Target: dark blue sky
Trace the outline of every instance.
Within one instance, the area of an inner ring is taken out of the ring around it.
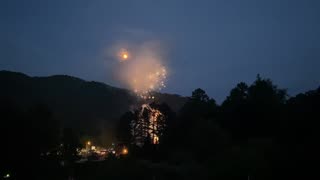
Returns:
[[[163,42],[169,50],[168,54],[170,74],[165,92],[175,93],[183,95],[190,95],[195,88],[201,87],[212,97],[221,102],[235,85],[242,80],[250,84],[259,72],[264,77],[270,78],[282,88],[288,88],[290,94],[294,94],[319,87],[320,81],[320,0],[210,0],[206,1],[198,0],[125,0],[54,0],[50,1],[40,0],[17,1],[13,0],[0,0],[0,69],[18,71],[36,76],[44,76],[56,74],[66,74],[90,80],[101,81],[113,85],[119,85],[110,75],[107,61],[103,53],[104,49],[119,40],[130,41],[140,41],[159,40]]]

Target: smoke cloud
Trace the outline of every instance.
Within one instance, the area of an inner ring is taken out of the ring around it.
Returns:
[[[131,90],[141,97],[145,99],[149,99],[154,98],[150,93],[153,91],[159,91],[165,87],[165,82],[168,74],[168,70],[165,64],[166,60],[165,55],[166,54],[159,42],[144,42],[139,44],[137,43],[120,42],[112,46],[108,51],[109,56],[111,56],[113,60],[117,61],[114,68],[114,74],[117,80],[121,82],[125,87]]]

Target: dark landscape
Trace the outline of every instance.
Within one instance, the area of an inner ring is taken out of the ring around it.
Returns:
[[[47,179],[63,179],[72,176],[76,179],[103,179],[108,178],[121,179],[132,178],[153,179],[180,179],[209,178],[226,179],[252,176],[261,179],[268,179],[288,173],[302,175],[309,172],[305,165],[316,155],[315,147],[318,135],[316,121],[319,117],[320,88],[299,94],[293,97],[288,97],[285,90],[277,88],[271,80],[258,77],[253,84],[239,83],[230,91],[229,95],[220,106],[201,89],[194,90],[189,97],[182,97],[177,95],[159,94],[159,101],[154,101],[150,105],[162,110],[166,117],[166,128],[159,144],[153,144],[146,139],[142,147],[134,145],[134,138],[130,132],[129,122],[135,118],[135,112],[125,111],[136,99],[128,90],[116,88],[98,82],[87,82],[77,78],[68,76],[32,77],[16,72],[0,71],[1,91],[1,137],[5,137],[2,143],[6,145],[1,158],[1,168],[11,172],[13,178],[24,177]],[[108,147],[113,143],[124,143],[128,148],[129,154],[116,156],[109,155],[102,162],[90,161],[83,163],[75,163],[80,158],[77,154],[77,148],[84,147],[87,140],[93,141],[96,145]],[[171,108],[170,103],[179,104],[180,107]],[[61,151],[60,155],[52,153]],[[67,163],[61,167],[61,162]]]
[[[205,180],[234,180],[317,179],[318,174],[320,101],[320,0],[0,0],[0,175],[0,179],[9,180]]]

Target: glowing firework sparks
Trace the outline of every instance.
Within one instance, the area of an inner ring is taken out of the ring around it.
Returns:
[[[157,109],[153,108],[149,105],[147,104],[143,104],[139,113],[138,117],[138,121],[133,124],[133,127],[137,127],[136,131],[137,130],[139,131],[143,128],[143,132],[138,133],[140,134],[145,138],[150,138],[152,144],[159,144],[159,137],[162,135],[163,129],[165,125],[164,123],[165,119],[164,115]],[[143,144],[143,142],[139,142],[142,139],[138,138],[137,140],[138,142],[136,143]],[[144,118],[146,118],[145,113],[148,113],[147,119]]]
[[[118,51],[117,55],[120,62],[125,62],[121,66],[118,72],[122,82],[125,82],[128,87],[133,91],[140,97],[144,99],[155,99],[150,93],[154,91],[159,91],[165,87],[165,83],[167,75],[167,68],[163,65],[161,55],[160,57],[158,53],[158,49],[150,48],[148,45],[142,48],[131,48],[134,53],[134,57],[128,50],[123,48]]]
[[[160,69],[164,69],[166,68],[160,65],[156,65],[158,66],[154,66],[152,70],[151,68],[150,70],[145,72],[147,76],[140,78],[139,77],[140,81],[134,80],[132,85],[136,93],[141,97],[145,99],[152,99],[152,96],[149,95],[150,92],[160,90],[165,87],[164,80],[165,82],[166,76],[166,72],[162,73],[159,72]]]
[[[118,56],[120,60],[121,61],[125,61],[129,59],[129,52],[125,49],[121,49],[119,53],[118,52]]]

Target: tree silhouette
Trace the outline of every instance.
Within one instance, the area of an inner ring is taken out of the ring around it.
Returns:
[[[197,102],[205,102],[209,101],[209,97],[204,90],[203,90],[199,88],[197,89],[195,89],[192,93],[191,100]]]
[[[248,92],[249,101],[250,101],[256,105],[275,106],[283,104],[286,100],[287,94],[285,89],[278,89],[278,87],[272,83],[273,82],[269,79],[262,79],[258,74],[256,81],[249,87]]]
[[[191,122],[186,122],[192,119],[192,117],[197,118],[195,117],[200,117],[207,118],[211,115],[212,116],[217,111],[217,107],[216,103],[214,99],[210,99],[209,97],[204,90],[203,90],[199,88],[192,92],[192,95],[186,103],[181,109],[180,114],[180,119],[188,124]]]
[[[127,143],[127,144],[131,143],[132,139],[131,127],[131,123],[134,119],[135,117],[134,113],[130,112],[127,112],[123,115],[122,115],[117,124],[117,130],[116,130],[118,142],[119,141],[123,143]]]
[[[29,119],[30,127],[29,132],[31,132],[29,137],[27,133],[26,135],[29,140],[29,145],[36,147],[40,147],[35,152],[36,154],[45,153],[57,147],[59,143],[60,130],[60,126],[57,120],[55,119],[54,118],[52,113],[46,105],[42,104],[37,104],[29,109],[27,112],[27,119]]]
[[[263,79],[257,74],[257,78],[252,85],[248,87],[245,83],[241,82],[234,88],[230,92],[230,94],[222,104],[221,109],[221,117],[220,121],[223,126],[228,128],[234,133],[234,138],[239,139],[245,139],[249,137],[262,136],[268,136],[276,131],[275,127],[277,126],[277,120],[282,118],[283,108],[287,97],[286,90],[280,89],[275,85],[274,85],[270,79]]]
[[[120,120],[118,124],[118,128],[119,140],[124,139],[130,139],[131,143],[138,144],[136,145],[143,146],[145,143],[147,138],[151,138],[151,144],[159,144],[162,140],[162,138],[166,132],[167,126],[167,121],[173,117],[173,113],[169,106],[165,104],[158,104],[154,102],[150,104],[144,104],[139,108],[133,112],[127,112]]]
[[[206,156],[203,156],[203,153],[208,152],[208,143],[212,143],[213,138],[211,124],[215,124],[214,123],[217,113],[218,107],[214,99],[210,99],[204,90],[198,88],[192,92],[191,96],[186,103],[182,108],[178,115],[178,120],[173,131],[174,135],[170,138],[174,140],[176,145],[172,146],[177,149],[187,149],[196,159],[200,160],[204,160]]]
[[[65,128],[63,129],[62,142],[62,151],[63,159],[69,163],[73,163],[73,161],[77,159],[77,148],[80,147],[80,143],[78,138],[76,134],[73,132],[72,128]]]
[[[235,108],[241,107],[241,106],[246,104],[248,97],[248,86],[246,83],[242,82],[240,82],[237,86],[230,91],[230,94],[222,104],[222,107],[227,110],[235,110]]]

